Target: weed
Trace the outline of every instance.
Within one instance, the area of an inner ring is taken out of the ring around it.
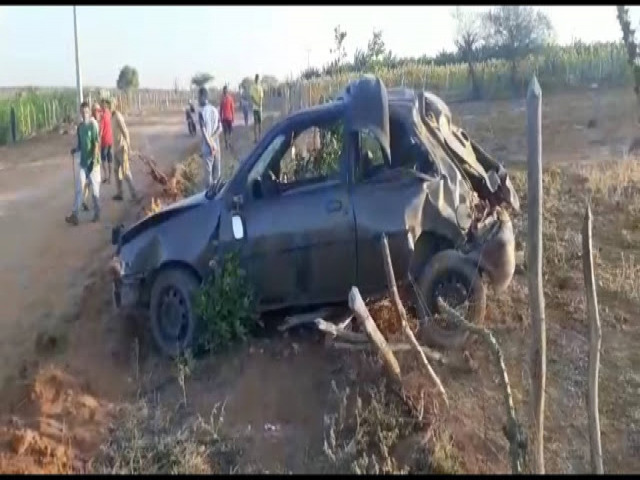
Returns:
[[[224,415],[224,405],[215,405],[207,422],[200,417],[181,422],[169,411],[143,401],[122,408],[119,422],[112,430],[109,441],[101,447],[101,453],[95,460],[92,467],[93,473],[140,474],[202,474],[229,473],[236,469],[235,461],[239,453],[233,443],[221,436],[220,429]]]
[[[177,379],[182,391],[183,399],[183,403],[185,407],[187,406],[186,385],[186,380],[191,374],[193,370],[194,366],[194,360],[190,352],[186,352],[186,353],[177,357],[176,361]]]
[[[332,387],[332,395],[336,403],[336,413],[324,415],[325,431],[324,450],[328,463],[325,469],[329,472],[365,474],[432,473],[461,473],[460,458],[451,441],[450,436],[443,430],[434,436],[423,431],[423,423],[407,415],[400,399],[390,393],[385,383],[376,385],[369,385],[363,395],[359,392],[351,393],[349,389],[339,390],[333,382]]]

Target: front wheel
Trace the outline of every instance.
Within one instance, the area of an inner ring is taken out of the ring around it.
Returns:
[[[419,296],[417,304],[421,318],[427,318],[426,324],[422,327],[422,333],[427,341],[438,346],[446,348],[461,348],[468,338],[468,332],[463,328],[452,325],[450,321],[443,318],[437,304],[438,296],[464,317],[469,322],[479,326],[483,323],[486,309],[486,289],[477,267],[470,262],[459,252],[455,250],[445,250],[436,254],[428,263],[423,270],[418,281]]]
[[[197,318],[194,312],[192,298],[199,285],[197,279],[187,271],[180,269],[169,269],[160,272],[154,282],[151,293],[150,302],[150,317],[152,334],[157,347],[166,356],[175,357],[192,347],[195,335]]]

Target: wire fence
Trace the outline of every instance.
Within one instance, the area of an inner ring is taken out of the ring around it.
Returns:
[[[19,142],[40,133],[52,131],[66,124],[72,123],[77,116],[77,103],[75,90],[68,89],[57,91],[43,91],[31,90],[19,92],[8,98],[0,98],[0,145]],[[118,103],[120,109],[126,113],[140,114],[144,112],[167,111],[184,109],[189,101],[193,99],[193,94],[188,91],[177,91],[146,90],[126,93],[104,90],[84,92],[84,99],[91,103],[98,101],[107,94]]]

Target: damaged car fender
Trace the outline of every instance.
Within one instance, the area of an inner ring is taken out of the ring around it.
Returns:
[[[208,200],[203,193],[179,202],[137,223],[122,235],[116,255],[120,265],[120,283],[123,289],[127,287],[132,293],[121,298],[122,303],[146,304],[154,277],[159,270],[169,265],[182,265],[194,274],[200,279],[204,278],[209,270],[209,260],[215,250],[219,233],[219,225],[222,207],[217,200]],[[187,235],[194,225],[200,225],[207,235]],[[131,302],[124,302],[127,297]]]

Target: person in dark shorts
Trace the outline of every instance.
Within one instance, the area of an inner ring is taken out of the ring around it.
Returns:
[[[235,106],[232,95],[229,94],[227,86],[224,86],[221,100],[220,101],[220,113],[222,124],[225,148],[230,149],[234,118]]]

